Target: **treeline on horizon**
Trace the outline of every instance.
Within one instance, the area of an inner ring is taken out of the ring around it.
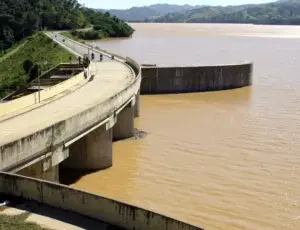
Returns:
[[[88,27],[86,26],[94,25],[97,30],[96,32],[104,34],[108,37],[126,37],[131,36],[134,31],[127,23],[107,13],[97,12],[91,9],[84,8],[75,0],[0,0],[0,49],[6,49],[10,47],[15,43],[31,35],[36,31],[43,30],[73,30]]]
[[[171,22],[178,23],[182,22],[189,23],[241,23],[264,24],[300,25],[300,0],[283,0],[275,2],[264,4],[257,4],[234,6],[221,7],[219,6],[205,6],[198,9],[191,10],[182,12],[172,13],[167,14],[161,17],[153,19],[147,19],[146,22]]]

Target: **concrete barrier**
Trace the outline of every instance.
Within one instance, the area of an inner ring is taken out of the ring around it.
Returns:
[[[35,91],[35,93],[30,94],[14,100],[5,103],[1,103],[0,106],[0,116],[3,116],[8,114],[25,108],[36,104],[39,103],[39,93]],[[42,101],[50,98],[55,96],[56,95],[65,91],[79,83],[85,79],[83,73],[79,73],[71,78],[53,86],[40,91],[40,99]]]
[[[178,93],[213,91],[231,89],[243,87],[252,85],[252,71],[253,67],[252,63],[244,63],[244,64],[213,66],[202,66],[180,67],[158,67],[154,66],[150,67],[142,67],[142,73],[141,94],[155,94]]]
[[[134,70],[138,79],[139,76],[141,76],[142,72],[141,66],[134,60],[128,57],[126,57],[125,60],[125,62],[129,64]]]
[[[111,224],[124,229],[145,230],[192,230],[201,229],[200,227],[182,222],[160,214],[118,201],[110,199],[62,185],[41,180],[4,173],[0,173],[0,194],[10,195],[36,201],[40,203],[49,205],[53,207],[59,208],[86,216]]]
[[[141,76],[142,72],[141,67],[136,61],[128,57],[126,57],[125,62],[132,67],[133,70],[135,71],[137,79],[142,79]],[[139,88],[135,95],[134,115],[135,118],[140,116],[140,88]]]

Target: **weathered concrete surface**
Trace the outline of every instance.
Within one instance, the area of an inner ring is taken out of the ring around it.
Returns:
[[[135,109],[134,114],[135,119],[136,117],[140,117],[140,90],[136,95],[134,109],[134,111]]]
[[[70,146],[69,153],[69,158],[62,163],[62,167],[69,168],[78,169],[95,170],[100,169],[104,169],[108,168],[112,166],[112,129],[107,129],[103,126],[98,128],[84,137],[77,141],[72,145]]]
[[[247,63],[243,64],[230,65],[218,66],[203,66],[195,67],[197,66],[185,67],[142,67],[142,73],[141,94],[154,94],[177,93],[199,92],[206,91],[211,91],[231,89],[248,86],[252,84],[252,63]]]
[[[5,207],[3,211],[0,211],[0,215],[15,216],[23,214],[27,214],[28,216],[25,221],[27,223],[34,223],[44,228],[56,230],[81,230],[85,229],[94,230],[115,230],[120,229],[114,226],[106,224],[100,221],[88,217],[73,213],[65,211],[61,209],[54,208],[50,206],[41,204],[33,201],[30,201],[13,197],[6,197],[11,202],[9,206]],[[1,193],[0,196],[1,199]]]
[[[123,63],[118,61],[94,62],[95,69],[93,74],[94,76],[89,83],[72,93],[49,104],[18,116],[13,117],[0,123],[1,136],[0,139],[0,170],[10,171],[19,166],[27,163],[42,155],[50,153],[54,155],[54,151],[62,146],[67,142],[94,126],[113,115],[115,111],[134,98],[140,87],[141,77],[139,73],[137,76],[135,71],[140,72],[134,67],[138,65],[130,59],[126,59]],[[132,62],[133,69],[127,63]],[[83,53],[85,48],[81,48]]]
[[[113,128],[113,140],[120,140],[129,138],[133,136],[134,126],[134,113],[135,111],[134,106],[128,105],[117,115],[117,121],[114,127]]]
[[[0,173],[0,193],[20,197],[27,199],[32,200],[58,208],[63,209],[90,217],[112,225],[127,229],[142,230],[198,230],[202,229],[196,225],[188,224],[168,217],[157,213],[124,203],[99,196],[99,195],[89,193],[58,184],[48,182],[30,178],[27,178],[12,174]]]
[[[59,182],[59,169],[58,165],[54,166],[49,165],[47,161],[40,161],[38,162],[25,168],[17,173],[20,175],[26,176],[28,177],[32,177],[49,181],[55,182]]]

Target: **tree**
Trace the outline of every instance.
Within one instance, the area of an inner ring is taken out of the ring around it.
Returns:
[[[23,63],[23,68],[26,74],[27,72],[27,75],[30,71],[34,63],[29,59],[26,59]]]
[[[28,82],[30,82],[39,76],[39,65],[35,63],[30,70],[28,76]]]

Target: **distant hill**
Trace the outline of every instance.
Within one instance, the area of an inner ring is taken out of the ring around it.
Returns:
[[[133,7],[129,9],[123,10],[117,10],[113,9],[107,10],[103,9],[99,9],[99,11],[105,12],[109,12],[110,14],[114,15],[123,20],[128,21],[139,21],[152,20],[156,18],[160,17],[169,13],[182,12],[188,10],[196,9],[202,7],[200,6],[182,5],[160,4],[157,4],[148,6],[140,7]]]
[[[257,4],[234,6],[220,7],[222,6],[207,6],[196,9],[189,10],[181,12],[175,12],[166,14],[154,19],[149,20],[155,22],[157,22],[200,23],[242,23],[265,24],[285,24],[300,25],[300,0],[280,0],[275,2],[264,4]]]

